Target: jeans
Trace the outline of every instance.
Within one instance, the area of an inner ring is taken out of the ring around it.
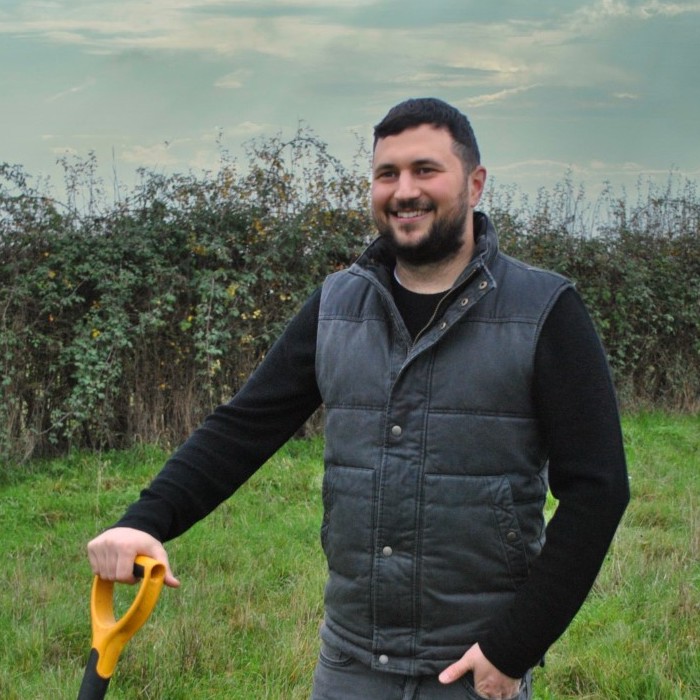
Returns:
[[[436,676],[406,676],[373,670],[323,642],[315,671],[311,700],[484,700],[474,689],[471,672],[449,685],[442,685]],[[529,671],[522,680],[520,692],[511,700],[531,700],[531,675]]]

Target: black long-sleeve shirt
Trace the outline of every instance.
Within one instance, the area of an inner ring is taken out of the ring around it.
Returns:
[[[477,640],[485,656],[503,672],[516,679],[538,662],[572,620],[591,588],[630,496],[616,399],[602,346],[579,295],[572,289],[562,293],[545,322],[537,346],[532,391],[540,425],[549,447],[549,484],[559,504],[547,528],[545,546],[507,612],[495,621],[485,638]],[[136,503],[131,506],[117,525],[138,528],[165,542],[179,535],[225,500],[259,468],[295,432],[322,402],[315,376],[316,331],[320,298],[320,291],[312,295],[247,382],[229,403],[216,409],[174,455]]]

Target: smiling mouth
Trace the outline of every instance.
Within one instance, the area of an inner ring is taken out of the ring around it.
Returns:
[[[425,208],[423,209],[401,210],[395,210],[391,212],[393,216],[399,219],[411,219],[418,218],[429,213],[433,209],[429,208]]]
[[[428,212],[424,211],[401,211],[395,213],[395,216],[400,219],[405,219],[416,218]]]

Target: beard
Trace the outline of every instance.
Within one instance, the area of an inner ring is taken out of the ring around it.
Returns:
[[[425,236],[413,244],[402,243],[398,240],[388,217],[381,220],[375,215],[375,222],[379,235],[389,246],[391,251],[397,259],[407,264],[415,266],[433,264],[446,261],[457,255],[464,243],[464,234],[467,216],[469,212],[467,196],[463,196],[456,209],[436,218]],[[403,204],[401,209],[408,211],[415,208],[421,208],[417,200]]]

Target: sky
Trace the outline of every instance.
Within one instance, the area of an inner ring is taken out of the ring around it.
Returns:
[[[593,194],[608,183],[618,191],[634,191],[638,183],[667,182],[670,176],[694,180],[700,175],[700,0],[677,1],[641,0],[287,0],[0,0],[0,162],[19,164],[34,179],[49,177],[52,187],[62,187],[61,158],[82,159],[94,152],[107,190],[129,189],[140,167],[161,173],[198,172],[217,169],[221,147],[237,158],[251,139],[293,135],[300,124],[308,125],[338,159],[349,164],[360,143],[371,144],[372,128],[392,106],[409,97],[435,96],[452,103],[470,117],[491,181],[532,193],[562,181],[566,174]]]

